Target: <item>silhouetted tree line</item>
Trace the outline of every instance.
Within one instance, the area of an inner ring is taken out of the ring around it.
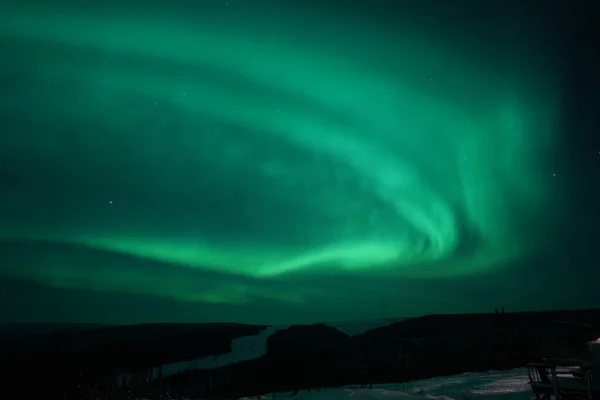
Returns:
[[[550,355],[552,342],[561,346],[582,343],[600,336],[600,311],[594,317],[571,323],[575,318],[569,314],[551,316],[540,314],[506,314],[500,319],[495,314],[430,316],[398,323],[351,338],[326,325],[298,326],[277,332],[268,338],[268,353],[263,357],[217,368],[189,370],[165,377],[161,368],[152,368],[150,362],[124,368],[111,358],[103,358],[101,352],[88,353],[83,357],[61,357],[61,352],[72,347],[67,341],[55,341],[56,349],[37,357],[11,360],[7,363],[0,363],[1,373],[6,388],[27,398],[95,399],[172,399],[185,398],[224,399],[278,392],[289,392],[354,384],[369,386],[380,383],[402,382],[464,372],[514,368]],[[143,351],[150,353],[156,352],[152,346]]]

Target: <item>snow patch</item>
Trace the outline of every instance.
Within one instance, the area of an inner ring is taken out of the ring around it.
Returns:
[[[528,377],[526,369],[522,368],[505,371],[491,371],[484,373],[466,373],[453,376],[441,377],[396,384],[388,384],[374,385],[370,388],[353,385],[335,388],[327,388],[320,390],[304,390],[296,392],[283,392],[253,397],[247,397],[240,400],[271,400],[276,399],[305,400],[328,400],[397,399],[415,400],[419,399],[440,400],[488,400],[494,398],[500,400],[531,400],[532,394],[528,385]]]

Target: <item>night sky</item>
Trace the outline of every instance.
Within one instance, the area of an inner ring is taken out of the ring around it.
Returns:
[[[0,322],[68,322],[129,323],[165,321],[283,323],[413,316],[428,313],[485,312],[504,306],[507,311],[599,307],[600,181],[600,32],[592,31],[599,17],[591,1],[291,0],[58,1],[0,0]]]

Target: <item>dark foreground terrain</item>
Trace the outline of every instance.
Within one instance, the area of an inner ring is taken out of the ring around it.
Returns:
[[[148,378],[153,368],[175,362],[213,356],[229,352],[233,339],[257,334],[268,327],[234,324],[156,324],[114,327],[93,326],[59,330],[41,334],[25,333],[0,335],[0,376],[5,388],[26,397],[41,396],[45,398],[125,398],[135,393],[158,398],[166,392],[175,397],[181,395],[208,398],[237,398],[249,395],[351,384],[371,384],[389,382],[399,382],[464,372],[514,368],[545,357],[579,357],[584,351],[584,342],[600,338],[600,310],[585,310],[498,314],[435,315],[409,319],[373,329],[356,336],[349,336],[328,325],[293,326],[277,331],[268,337],[266,354],[261,357],[220,367],[190,370],[152,380]],[[121,377],[126,372],[135,377],[127,381]]]

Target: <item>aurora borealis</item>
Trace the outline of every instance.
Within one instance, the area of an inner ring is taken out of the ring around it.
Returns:
[[[546,31],[523,28],[524,21],[490,7],[487,24],[498,31],[474,35],[482,26],[462,23],[455,14],[424,1],[420,7],[377,2],[370,6],[292,2],[181,1],[157,3],[22,3],[6,4],[0,14],[1,73],[0,206],[0,276],[63,293],[93,293],[119,309],[119,295],[137,296],[171,304],[186,312],[161,311],[157,319],[265,321],[274,307],[286,316],[272,319],[349,318],[348,306],[362,317],[467,310],[469,287],[495,287],[487,278],[494,275],[498,287],[510,288],[509,279],[557,235],[551,220],[567,206],[556,201],[569,184],[551,168],[563,160],[561,85]],[[203,307],[199,315],[190,311],[194,306]]]

